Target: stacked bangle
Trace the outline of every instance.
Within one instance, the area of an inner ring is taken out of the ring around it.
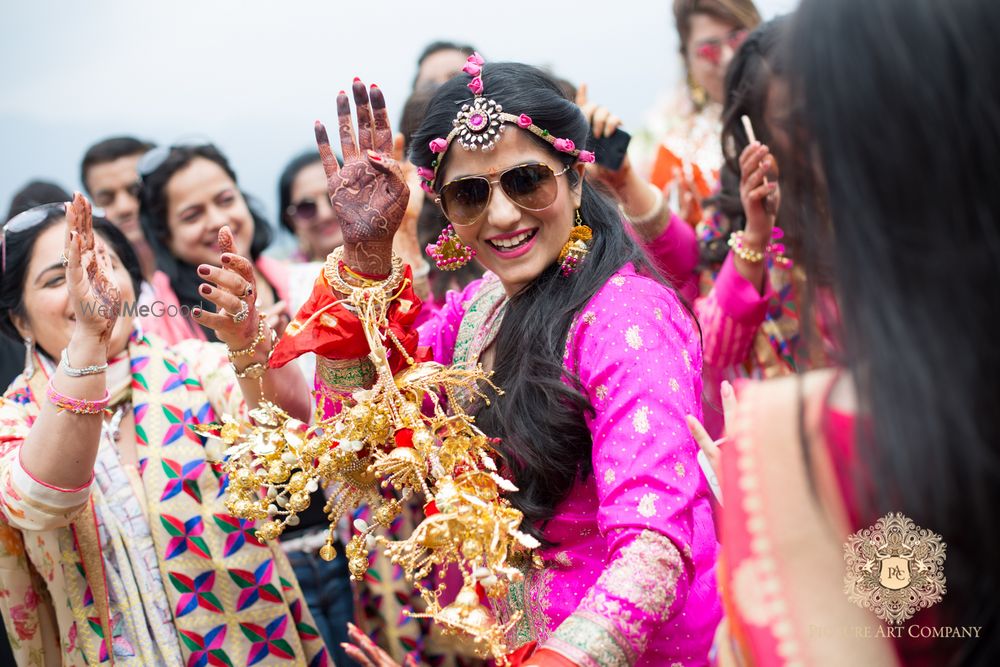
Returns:
[[[61,364],[64,371],[69,377],[80,377],[98,374],[105,372],[108,368],[107,363],[79,368],[72,367],[68,359],[67,349],[63,348],[61,356]]]
[[[98,414],[107,408],[110,400],[110,395],[107,388],[102,399],[94,400],[78,399],[63,395],[54,388],[50,379],[47,388],[47,397],[50,402],[57,407],[60,411],[65,410],[78,414]]]
[[[619,204],[619,209],[622,215],[634,226],[640,227],[648,224],[660,218],[662,214],[665,202],[665,198],[662,191],[651,184],[650,187],[654,195],[654,203],[646,213],[638,216],[629,216],[625,211],[623,205]]]
[[[228,355],[231,362],[235,359],[240,357],[251,356],[256,352],[256,348],[265,339],[265,317],[263,313],[258,313],[259,320],[257,332],[255,338],[247,348],[236,350],[228,349]]]

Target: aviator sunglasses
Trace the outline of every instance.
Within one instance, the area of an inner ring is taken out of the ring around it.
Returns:
[[[544,163],[530,163],[513,166],[501,172],[496,180],[491,180],[484,176],[470,176],[457,179],[448,183],[441,188],[436,202],[440,204],[445,216],[453,225],[468,226],[478,221],[489,207],[494,184],[498,183],[506,196],[518,207],[531,211],[542,211],[554,202],[558,193],[558,176],[565,174],[571,167],[566,167],[557,173]]]
[[[28,209],[13,217],[0,228],[0,262],[2,273],[6,271],[6,238],[9,233],[20,233],[59,216],[65,215],[69,203],[57,202],[38,205]],[[98,216],[103,214],[98,210],[94,210],[93,215]]]

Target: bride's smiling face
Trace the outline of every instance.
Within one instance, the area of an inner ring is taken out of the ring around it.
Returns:
[[[488,196],[487,208],[470,224],[452,224],[462,242],[476,250],[477,258],[484,267],[497,275],[509,295],[515,294],[556,261],[574,226],[575,212],[581,202],[583,165],[579,164],[566,168],[553,151],[541,145],[524,130],[508,126],[492,151],[466,151],[456,144],[449,150],[440,180],[442,193],[448,187],[455,188],[459,179],[480,176],[491,182],[489,195],[482,180],[466,184],[464,201],[481,202]],[[516,199],[529,206],[520,205],[508,194],[513,186],[522,195]],[[530,165],[530,169],[510,173],[511,168]],[[506,188],[501,185],[500,177],[507,171]]]

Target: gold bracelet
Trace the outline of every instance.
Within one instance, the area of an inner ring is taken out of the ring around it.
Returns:
[[[259,321],[256,337],[248,347],[240,350],[233,350],[228,347],[228,355],[231,362],[237,358],[247,356],[252,356],[256,351],[257,346],[264,340],[265,334],[265,317],[263,313],[258,313]]]
[[[739,258],[750,263],[758,263],[762,262],[765,256],[765,251],[747,247],[744,241],[744,231],[737,231],[732,233],[728,241],[728,246],[732,249],[734,254]]]

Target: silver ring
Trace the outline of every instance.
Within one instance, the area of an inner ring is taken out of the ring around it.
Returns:
[[[240,311],[231,315],[232,318],[235,323],[239,324],[243,322],[247,319],[249,311],[249,306],[245,301],[241,301]]]
[[[67,267],[69,263],[69,261],[64,252],[60,254],[60,262],[63,267]]]

